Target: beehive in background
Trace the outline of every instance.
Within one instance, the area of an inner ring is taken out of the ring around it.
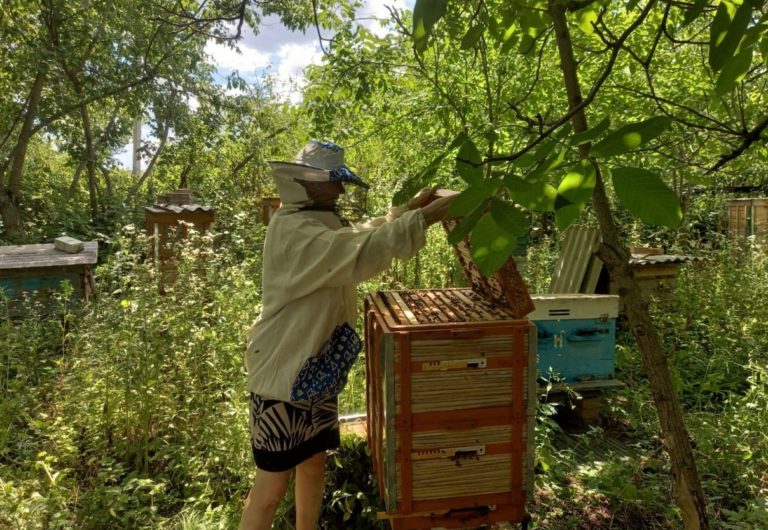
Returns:
[[[537,309],[528,316],[537,326],[538,369],[541,376],[548,380],[563,381],[571,390],[580,391],[624,386],[614,379],[615,361],[616,323],[619,307],[619,295],[571,294],[554,294],[532,295]]]
[[[535,327],[527,320],[516,320],[511,310],[495,304],[468,288],[379,292],[366,297],[365,320],[368,440],[387,513],[394,530],[429,528],[463,528],[504,521],[519,522],[528,519],[525,504],[533,485],[533,426],[536,404],[535,377]]]
[[[180,189],[158,197],[154,205],[145,207],[147,236],[152,238],[149,250],[149,258],[157,261],[164,282],[173,281],[176,266],[174,262],[178,257],[180,245],[188,238],[190,226],[199,233],[205,233],[214,222],[215,212],[212,207],[196,204],[196,200],[192,192],[187,189]]]
[[[748,237],[754,236],[760,242],[765,243],[768,239],[768,198],[745,198],[726,201],[727,219],[727,232],[730,240],[736,242],[745,242]]]
[[[271,219],[275,212],[280,206],[281,202],[279,197],[262,197],[261,200],[261,214],[262,224],[268,225]]]
[[[75,253],[68,253],[55,248],[54,244],[42,244],[16,245],[0,247],[0,286],[8,300],[8,312],[13,316],[20,315],[23,311],[23,300],[25,296],[50,308],[52,300],[52,292],[61,288],[62,282],[66,281],[73,287],[72,299],[88,300],[95,289],[92,268],[98,261],[98,241],[89,241],[83,243],[83,250]]]

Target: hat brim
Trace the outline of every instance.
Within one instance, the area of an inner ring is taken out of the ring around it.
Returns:
[[[354,184],[366,189],[370,188],[368,184],[363,181],[353,172],[345,166],[332,170],[328,170],[303,164],[277,161],[268,161],[269,164],[275,177],[287,178],[317,182],[338,182]]]

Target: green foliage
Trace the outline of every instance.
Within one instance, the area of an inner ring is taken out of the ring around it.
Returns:
[[[413,24],[413,31],[414,45],[417,51],[424,52],[427,46],[430,34],[434,25],[445,13],[447,5],[447,0],[417,0],[414,7]]]
[[[28,396],[29,403],[3,400],[3,406],[27,409],[17,420],[20,424],[3,446],[6,458],[34,438],[32,447],[15,453],[13,471],[27,477],[34,468],[49,480],[14,485],[13,475],[3,474],[0,479],[20,494],[29,490],[45,492],[43,499],[20,503],[0,512],[30,515],[28,527],[50,518],[38,514],[44,501],[47,513],[60,520],[61,527],[96,528],[140,528],[185,508],[200,510],[225,505],[245,492],[252,467],[247,449],[247,404],[242,363],[245,329],[253,318],[261,262],[254,250],[213,247],[225,234],[203,236],[192,240],[179,261],[175,283],[158,290],[159,275],[151,263],[141,262],[147,243],[130,228],[113,242],[115,252],[109,262],[97,272],[98,296],[84,312],[47,344],[28,340],[27,347],[37,356],[21,355],[14,335],[10,340],[7,386],[25,383],[11,372],[11,360],[42,358],[46,360],[30,370],[39,380],[19,396]],[[234,225],[230,241],[256,249],[262,242]],[[36,320],[23,320],[20,328],[43,339],[49,335],[30,328]],[[36,324],[52,326],[60,320],[52,318]],[[66,352],[54,350],[56,342],[66,345]],[[46,372],[48,362],[57,369]],[[7,320],[3,326],[17,325]]]
[[[682,213],[678,199],[675,193],[667,187],[658,175],[644,169],[627,167],[613,168],[611,173],[615,192],[621,204],[635,216],[650,224],[676,227],[680,225],[682,218]]]
[[[601,158],[605,158],[614,156],[629,152],[642,146],[654,139],[667,130],[673,121],[667,117],[654,117],[639,123],[634,123],[625,125],[607,135],[604,139],[597,143],[592,147],[591,154]]]

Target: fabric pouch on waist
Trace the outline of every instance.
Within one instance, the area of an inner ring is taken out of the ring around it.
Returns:
[[[302,367],[292,386],[291,401],[309,400],[319,397],[336,395],[340,393],[346,384],[350,369],[362,348],[361,340],[355,331],[347,322],[335,328],[329,339],[317,355],[308,359]]]

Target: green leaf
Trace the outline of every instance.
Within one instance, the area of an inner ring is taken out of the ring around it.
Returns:
[[[448,217],[459,217],[464,216],[473,210],[486,199],[494,195],[498,187],[498,181],[484,181],[469,187],[460,193],[448,208],[447,213]]]
[[[681,28],[682,28],[688,25],[696,19],[702,13],[708,2],[708,0],[696,0],[693,5],[693,6],[687,9]]]
[[[491,201],[490,213],[496,223],[510,234],[516,236],[521,236],[526,234],[529,228],[529,224],[528,220],[523,212],[517,208],[503,201],[494,198]]]
[[[484,29],[482,25],[478,24],[479,25],[474,26],[467,31],[462,40],[460,48],[464,50],[468,50],[474,48],[478,42],[483,33]]]
[[[526,180],[533,182],[541,178],[541,177],[562,166],[569,151],[566,149],[562,149],[554,153],[541,162],[535,169],[526,175]]]
[[[393,205],[405,204],[414,194],[427,185],[431,184],[439,166],[448,154],[468,140],[466,133],[461,131],[454,139],[445,151],[436,157],[420,172],[416,175],[405,181],[394,195],[392,201]]]
[[[582,160],[567,173],[558,187],[557,191],[558,197],[563,197],[571,204],[581,207],[591,199],[596,182],[596,173],[593,164],[586,160]]]
[[[539,211],[554,211],[555,199],[557,195],[557,191],[554,187],[543,181],[531,183],[513,175],[510,175],[504,178],[504,183],[511,197],[520,205],[530,210]]]
[[[467,134],[463,131],[459,133],[449,145],[445,154],[459,147],[465,143],[468,139]]]
[[[483,135],[489,143],[494,143],[498,140],[500,136],[498,132],[492,127],[488,127],[484,133],[483,134]]]
[[[737,6],[726,0],[722,0],[719,6],[710,29],[709,64],[715,72],[722,69],[728,61],[732,59],[751,19],[752,11],[752,5],[750,0],[744,0],[742,4]]]
[[[583,208],[576,205],[569,205],[558,209],[555,212],[555,221],[559,230],[563,231],[579,217]]]
[[[456,157],[456,168],[460,177],[471,186],[480,182],[483,177],[483,168],[479,165],[482,161],[480,154],[475,145],[470,139],[463,143]]]
[[[427,47],[429,37],[434,26],[445,14],[447,6],[447,0],[417,0],[414,6],[413,23],[413,28],[414,46],[418,52],[423,53]]]
[[[394,195],[392,201],[392,205],[399,205],[404,204],[417,192],[424,187],[432,183],[440,161],[436,159],[432,163],[419,173],[403,182],[398,190]],[[435,164],[436,160],[439,163]]]
[[[628,152],[645,144],[658,136],[666,130],[673,121],[667,117],[659,116],[641,122],[626,125],[611,133],[605,138],[592,147],[591,154],[600,157],[610,157]]]
[[[654,173],[640,168],[624,167],[612,169],[612,179],[615,191],[619,201],[631,214],[649,224],[676,227],[680,225],[682,217],[682,211],[676,194]]]
[[[597,10],[593,9],[583,9],[579,16],[578,26],[585,34],[590,35],[594,34],[594,28],[593,23],[597,21],[598,15]]]
[[[551,139],[543,141],[535,151],[527,153],[512,161],[511,163],[517,167],[522,168],[527,168],[544,158],[557,146],[557,139]]]
[[[456,245],[467,237],[485,211],[489,201],[485,200],[479,205],[469,214],[461,219],[456,226],[448,235],[447,240],[449,244]]]
[[[508,259],[517,245],[517,237],[511,234],[497,224],[492,215],[486,213],[476,224],[472,230],[470,239],[472,259],[484,275],[489,276],[498,270]]]
[[[733,60],[729,61],[721,71],[715,86],[715,92],[718,96],[722,96],[729,92],[743,79],[750,67],[752,60],[752,48],[750,47],[737,55]]]
[[[518,46],[518,53],[522,55],[527,55],[531,53],[535,50],[535,38],[528,34],[524,34]]]
[[[598,137],[609,128],[611,122],[610,120],[610,116],[606,116],[598,125],[588,130],[581,133],[577,133],[572,136],[570,140],[571,145],[576,146],[586,143]]]
[[[764,35],[759,42],[759,46],[760,52],[762,56],[763,62],[768,67],[768,37]]]
[[[519,38],[518,34],[516,33],[517,25],[515,22],[505,20],[506,28],[504,32],[501,37],[502,44],[500,52],[506,53],[513,49],[517,43]]]

